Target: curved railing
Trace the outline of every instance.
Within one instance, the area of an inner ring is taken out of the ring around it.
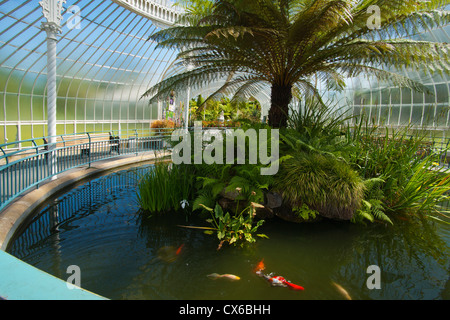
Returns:
[[[125,155],[138,154],[144,152],[160,150],[165,148],[164,138],[169,135],[171,129],[151,129],[147,130],[116,131],[112,132],[89,132],[77,134],[58,135],[56,144],[49,144],[49,137],[43,137],[9,143],[0,145],[0,211],[20,195],[26,191],[39,186],[43,182],[71,169],[82,166],[89,166],[94,162],[113,158]]]
[[[155,22],[161,27],[168,27],[174,25],[176,22],[184,12],[180,7],[173,6],[172,2],[167,0],[112,0],[122,6],[136,13],[144,16],[150,19]]]

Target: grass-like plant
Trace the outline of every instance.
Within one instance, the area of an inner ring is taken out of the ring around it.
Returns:
[[[348,132],[347,136],[349,143],[354,145],[354,152],[350,154],[348,160],[365,180],[379,179],[377,185],[372,188],[371,196],[366,195],[363,206],[366,210],[359,212],[364,215],[376,208],[376,213],[383,212],[390,215],[398,213],[418,213],[437,218],[440,214],[446,214],[438,209],[440,204],[449,200],[450,192],[450,170],[443,168],[437,168],[435,165],[438,160],[439,154],[434,154],[430,149],[427,156],[423,148],[429,144],[419,132],[411,136],[408,132],[409,127],[397,130],[385,128],[381,135],[377,128],[371,125],[367,119],[362,119],[353,130]]]
[[[360,208],[362,200],[364,196],[364,185],[362,180],[356,171],[351,168],[348,164],[332,156],[329,156],[314,152],[309,153],[301,151],[296,153],[288,160],[284,161],[278,174],[275,181],[275,188],[282,194],[284,199],[294,208],[301,208],[305,203],[310,209],[318,211],[320,215],[328,218],[344,220],[350,220],[353,216],[354,212]]]
[[[183,165],[173,165],[169,163],[156,163],[154,168],[139,179],[137,191],[137,195],[138,201],[142,209],[151,213],[160,213],[173,210],[176,211],[180,209],[183,200],[190,201],[192,197],[194,177],[189,166]]]

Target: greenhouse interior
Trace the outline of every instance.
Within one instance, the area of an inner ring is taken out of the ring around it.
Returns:
[[[450,300],[450,24],[450,1],[312,0],[25,0],[0,0],[0,300],[44,299],[177,300]]]

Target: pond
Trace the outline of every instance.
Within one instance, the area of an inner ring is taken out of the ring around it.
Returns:
[[[257,242],[243,248],[226,246],[217,251],[218,241],[215,236],[205,234],[202,230],[180,227],[180,225],[207,226],[204,217],[188,213],[171,213],[150,217],[139,209],[135,186],[139,176],[152,169],[151,165],[119,171],[96,178],[67,192],[42,208],[18,237],[11,244],[8,252],[28,263],[64,280],[69,279],[68,267],[74,265],[80,267],[82,287],[110,299],[183,300],[335,300],[348,298],[342,289],[353,299],[413,299],[450,299],[450,227],[430,220],[413,219],[407,220],[396,219],[393,227],[378,224],[360,225],[329,221],[310,224],[293,224],[276,219],[268,220],[258,231],[267,235],[268,239],[258,238]],[[263,258],[266,272],[281,276],[305,288],[302,292],[287,288],[270,286],[268,282],[254,273],[254,268]],[[207,276],[214,273],[237,275],[240,280],[214,279]],[[380,289],[366,285],[379,281]],[[379,267],[379,273],[371,270],[370,265]]]

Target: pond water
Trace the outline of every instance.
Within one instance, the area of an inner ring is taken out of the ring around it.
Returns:
[[[204,234],[201,230],[184,228],[178,225],[208,226],[204,219],[194,215],[169,213],[162,216],[150,217],[141,211],[137,203],[135,184],[138,176],[151,169],[152,165],[115,172],[95,179],[71,190],[45,206],[33,219],[23,233],[17,237],[7,251],[26,262],[64,280],[69,279],[68,266],[75,265],[81,269],[81,287],[111,299],[188,300],[287,300],[302,299],[333,300],[346,298],[337,286],[344,289],[352,299],[450,299],[450,226],[427,220],[395,220],[395,226],[372,224],[366,226],[328,221],[311,224],[294,224],[275,219],[266,221],[259,231],[267,235],[269,239],[258,238],[257,242],[244,248],[225,246],[217,251],[218,241],[213,235]],[[272,272],[304,287],[304,291],[296,291],[281,287],[273,287],[252,271],[263,258],[267,273]],[[208,278],[211,273],[231,274],[241,277],[238,281]],[[374,284],[378,274],[367,269],[374,265],[380,268],[379,279],[380,289],[367,287],[367,282]]]

